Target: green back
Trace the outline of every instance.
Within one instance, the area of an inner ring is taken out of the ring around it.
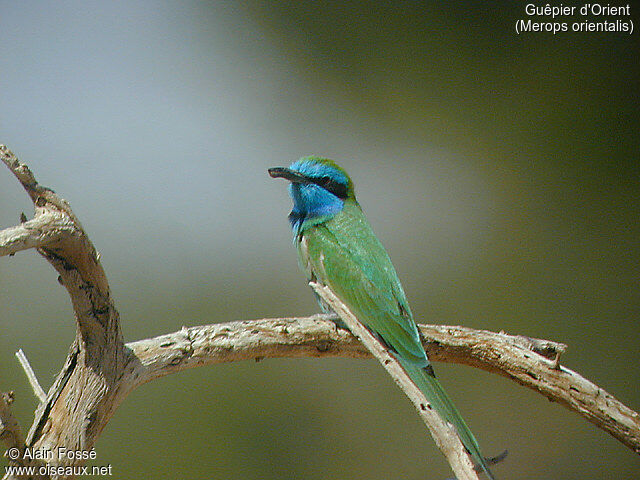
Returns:
[[[348,199],[341,212],[325,222],[304,226],[297,241],[300,264],[309,279],[317,278],[320,282],[330,287],[334,292],[367,328],[379,335],[383,341],[404,359],[417,366],[423,367],[428,365],[428,360],[420,342],[418,332],[402,287],[389,257],[384,248],[373,232],[360,207],[355,200]]]
[[[454,425],[464,445],[480,467],[490,479],[494,478],[474,436],[431,371],[424,369],[430,364],[421,344],[417,328],[403,290],[393,266],[384,248],[373,232],[360,207],[354,199],[347,199],[342,211],[329,219],[318,218],[303,224],[296,238],[300,264],[310,280],[317,280],[328,286],[365,326],[380,337],[397,355],[404,369],[440,415],[444,419]]]

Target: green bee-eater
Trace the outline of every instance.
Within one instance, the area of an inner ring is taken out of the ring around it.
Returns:
[[[420,337],[404,292],[387,252],[373,232],[355,197],[353,184],[348,174],[331,160],[309,155],[292,164],[288,168],[276,167],[268,170],[273,178],[281,177],[290,181],[289,190],[294,205],[289,217],[293,231],[300,265],[310,281],[316,281],[329,287],[334,293],[368,329],[390,349],[409,376],[442,418],[454,426],[463,444],[479,467],[493,480],[492,474],[475,438],[435,376],[433,369],[421,344]]]

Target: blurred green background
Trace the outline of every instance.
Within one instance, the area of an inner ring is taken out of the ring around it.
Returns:
[[[376,2],[0,2],[0,139],[32,167],[41,183],[55,189],[70,202],[101,253],[128,341],[193,325],[264,317],[314,314],[318,309],[296,262],[286,218],[290,205],[283,183],[270,180],[265,169],[315,152],[336,159],[353,175],[360,202],[395,263],[418,321],[471,326],[562,341],[570,345],[563,361],[636,410],[640,409],[639,164],[639,36],[617,33],[516,34],[514,27],[527,2],[438,2],[381,4]],[[153,382],[132,393],[99,439],[97,465],[112,464],[115,478],[324,479],[445,479],[451,472],[407,400],[374,361],[339,359],[280,360],[199,368]],[[509,458],[494,470],[500,479],[631,479],[640,476],[640,458],[581,417],[508,380],[468,368],[438,364],[435,369],[489,456],[509,448]],[[0,261],[0,388],[16,390],[15,411],[27,429],[36,403],[13,353],[22,347],[47,389],[62,364],[75,330],[70,303],[52,268],[32,250]],[[9,173],[0,171],[0,227],[16,225],[20,211],[33,211],[27,197]]]

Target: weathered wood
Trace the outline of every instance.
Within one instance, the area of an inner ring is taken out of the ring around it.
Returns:
[[[340,300],[329,287],[315,282],[309,282],[313,289],[332,310],[337,313],[348,328],[363,344],[388,372],[400,389],[404,392],[414,405],[418,413],[429,430],[437,446],[445,456],[458,480],[479,480],[472,458],[465,448],[453,425],[446,422],[432,407],[429,400],[411,379],[395,356],[390,353],[388,348],[370,332]]]
[[[36,450],[63,447],[73,450],[90,450],[116,409],[131,391],[141,384],[174,372],[197,366],[250,359],[285,357],[349,357],[368,358],[372,355],[350,332],[339,328],[326,316],[245,321],[186,328],[170,334],[125,344],[120,333],[119,317],[110,295],[108,283],[97,253],[68,204],[49,189],[38,185],[30,170],[4,146],[0,146],[0,157],[22,184],[34,203],[35,217],[16,226],[0,231],[0,257],[34,247],[58,270],[60,283],[67,289],[75,312],[77,331],[64,366],[39,407],[26,440],[22,439],[19,426],[11,414],[7,397],[0,401],[0,438],[9,446],[29,447]],[[634,451],[640,454],[640,416],[608,393],[571,370],[559,365],[559,357],[566,347],[556,342],[450,326],[419,325],[425,348],[431,360],[464,364],[502,375],[534,390],[578,413],[619,440]],[[53,458],[47,463],[71,465],[76,461]],[[17,464],[38,464],[24,461]]]
[[[117,312],[110,297],[108,282],[96,251],[68,204],[51,190],[38,184],[28,167],[22,163],[4,146],[0,146],[0,157],[20,182],[33,201],[35,209],[35,218],[0,234],[0,239],[9,243],[0,243],[0,255],[15,253],[16,249],[31,245],[58,271],[60,283],[67,289],[75,313],[77,333],[65,365],[42,403],[37,408],[34,422],[27,436],[26,445],[34,449],[40,450],[64,447],[73,450],[90,450],[116,406],[118,384],[126,358]],[[71,460],[54,457],[51,464],[71,464]]]

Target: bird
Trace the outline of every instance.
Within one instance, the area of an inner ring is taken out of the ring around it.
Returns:
[[[462,443],[476,464],[476,469],[483,471],[490,479],[495,480],[488,464],[493,460],[483,458],[478,442],[436,377],[432,366],[421,343],[419,333],[399,278],[387,252],[374,233],[355,196],[354,185],[346,171],[331,160],[320,156],[305,156],[286,167],[269,167],[268,172],[272,178],[282,178],[289,181],[289,193],[293,201],[293,207],[289,217],[300,266],[309,281],[317,282],[329,288],[373,335],[380,340],[395,357],[411,379],[442,418],[453,425]],[[327,311],[328,305],[321,303],[323,310]]]

